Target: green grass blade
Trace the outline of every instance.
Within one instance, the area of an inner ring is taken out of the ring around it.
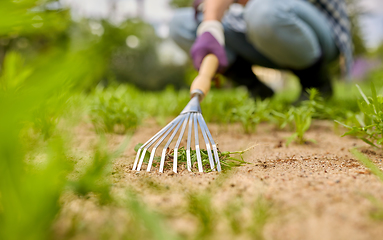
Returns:
[[[383,181],[383,171],[376,166],[371,160],[355,148],[354,148],[350,150],[353,155],[366,167],[376,176],[382,181]]]

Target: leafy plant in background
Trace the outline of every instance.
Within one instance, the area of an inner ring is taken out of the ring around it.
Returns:
[[[283,113],[284,112],[280,112],[273,110],[271,110],[271,121],[275,123],[278,127],[279,129],[283,129],[287,127],[290,129],[293,129],[294,113],[295,108],[289,108],[289,110]]]
[[[224,124],[237,122],[241,124],[245,132],[255,132],[258,124],[262,122],[271,122],[277,125],[281,130],[287,127],[292,130],[295,126],[295,118],[299,121],[299,116],[304,116],[305,109],[312,113],[307,115],[314,119],[335,119],[353,123],[355,120],[357,104],[356,105],[347,94],[347,101],[342,101],[338,99],[333,101],[325,102],[314,89],[310,93],[310,97],[307,101],[303,101],[299,108],[293,107],[282,99],[275,99],[262,101],[249,99],[247,92],[241,88],[227,90],[223,89],[217,90],[213,89],[205,98],[201,103],[202,113],[206,121]],[[91,95],[90,99],[93,111],[91,115],[94,123],[97,129],[106,129],[113,132],[119,129],[111,126],[121,124],[107,119],[109,117],[105,113],[108,109],[115,108],[112,112],[120,111],[119,107],[125,106],[137,114],[139,119],[142,120],[148,117],[154,117],[160,125],[166,124],[170,118],[178,115],[186,105],[190,99],[188,90],[177,90],[173,87],[167,87],[163,92],[148,92],[140,90],[131,85],[120,85],[118,88],[111,86],[103,88],[99,87]],[[115,96],[116,105],[113,105],[104,99],[110,99],[110,96]],[[124,119],[123,113],[116,119]],[[344,89],[344,85],[337,87]],[[299,127],[303,125],[298,122]]]
[[[120,151],[118,151],[114,154],[109,153],[105,148],[105,142],[101,141],[99,145],[94,149],[94,154],[91,158],[91,163],[87,166],[83,168],[85,168],[84,172],[80,173],[78,179],[69,181],[68,185],[74,192],[80,196],[85,196],[90,193],[93,193],[98,195],[101,204],[110,203],[112,199],[110,195],[111,181],[110,182],[111,165],[112,159],[119,154]]]
[[[267,100],[262,101],[260,100],[253,101],[252,99],[247,99],[247,101],[240,105],[232,109],[231,114],[232,112],[231,121],[234,122],[241,122],[245,132],[246,133],[254,132],[257,126],[260,122],[269,120],[270,116],[270,102]]]
[[[100,88],[97,88],[95,94],[94,99],[91,106],[90,112],[90,116],[94,126],[99,131],[114,132],[122,134],[135,129],[139,124],[143,115],[135,108],[134,102],[127,101],[125,93],[124,89],[118,89],[115,91],[104,91]]]
[[[383,105],[383,97],[377,95],[375,87],[373,83],[371,83],[371,91],[372,95],[371,97],[367,97],[357,84],[357,86],[363,99],[363,100],[359,102],[359,107],[362,114],[357,116],[356,118],[360,126],[350,126],[337,121],[340,124],[349,129],[349,131],[342,136],[351,135],[355,136],[372,146],[383,149],[383,113],[382,109]]]
[[[204,99],[201,103],[201,107],[204,118],[207,122],[227,123],[231,122],[232,114],[233,109],[241,106],[248,101],[248,96],[247,92],[242,89],[238,88],[236,89],[227,90],[223,89],[219,90],[213,89]]]

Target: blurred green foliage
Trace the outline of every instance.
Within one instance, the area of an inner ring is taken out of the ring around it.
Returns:
[[[49,1],[23,0],[25,1],[0,1],[0,26],[3,60],[0,76],[0,107],[1,111],[0,130],[0,239],[34,239],[39,240],[52,238],[52,225],[61,209],[59,200],[69,190],[81,197],[93,192],[102,204],[111,201],[109,181],[111,162],[116,155],[108,153],[104,148],[96,147],[90,163],[82,173],[78,173],[72,178],[77,162],[71,155],[67,147],[67,136],[62,128],[58,126],[67,108],[76,108],[74,99],[78,94],[99,79],[103,73],[96,68],[104,63],[100,53],[99,42],[94,42],[81,46],[61,43],[61,36],[66,35],[66,27],[69,20],[67,11],[53,11],[45,9]],[[26,54],[27,49],[19,49],[21,39],[27,39],[32,54]],[[38,43],[42,43],[41,48],[37,48]]]
[[[111,88],[104,91],[100,88],[96,88],[90,111],[91,120],[97,131],[102,130],[109,132],[114,132],[122,134],[128,131],[132,131],[138,126],[142,119],[141,113],[134,104],[134,102],[130,101],[131,95],[128,94],[123,86],[119,86],[114,92]]]
[[[325,102],[313,88],[308,100],[303,102],[299,107],[291,106],[291,101],[283,95],[292,95],[291,89],[287,89],[276,97],[272,99],[262,101],[249,98],[248,94],[244,88],[212,90],[200,104],[205,121],[225,124],[238,122],[242,125],[245,133],[255,132],[258,124],[265,122],[273,123],[280,129],[291,129],[295,128],[295,132],[287,142],[295,140],[299,143],[305,143],[304,133],[310,129],[311,119],[323,119],[343,121],[347,123],[356,123],[359,112],[358,102],[354,100],[358,93],[357,88],[339,82],[335,87],[335,95],[333,99]],[[170,87],[161,92],[148,92],[140,90],[130,85],[119,85],[121,86],[104,88],[100,86],[90,95],[91,109],[90,114],[96,130],[104,130],[108,132],[123,133],[130,129],[135,129],[140,122],[149,117],[155,117],[161,126],[179,114],[189,101],[189,94],[187,90],[176,91]],[[362,86],[366,90],[367,83]],[[378,81],[374,77],[373,81]]]
[[[170,3],[171,6],[178,8],[184,7],[188,7],[192,6],[193,0],[171,0]]]
[[[71,19],[70,11],[62,8],[50,10],[50,6],[54,3],[61,6],[57,1],[29,1],[23,0],[16,4],[5,0],[0,12],[3,19],[0,24],[1,29],[0,36],[0,70],[5,57],[9,52],[16,52],[23,55],[24,63],[33,62],[38,54],[44,54],[54,48],[69,48],[77,51],[86,48],[90,45],[94,45],[95,54],[99,57],[98,61],[93,61],[94,67],[90,71],[100,75],[86,83],[88,88],[94,87],[100,82],[107,84],[118,82],[129,82],[143,89],[160,90],[171,84],[178,88],[185,86],[184,79],[187,67],[161,63],[158,54],[157,47],[161,44],[161,40],[156,35],[153,27],[139,19],[128,19],[117,24],[105,19],[79,19],[75,21]],[[9,19],[15,19],[14,23],[6,20]],[[19,23],[26,20],[26,24]]]
[[[383,171],[372,161],[362,153],[355,148],[354,148],[349,151],[359,160],[359,161],[375,175],[379,180],[383,181]]]

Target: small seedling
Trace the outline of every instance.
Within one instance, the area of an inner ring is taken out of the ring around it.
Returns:
[[[302,107],[294,109],[293,113],[295,128],[295,133],[294,133],[288,138],[286,142],[286,146],[288,146],[291,142],[295,140],[298,144],[303,144],[307,141],[304,137],[305,132],[308,130],[311,124],[312,118],[312,111],[311,111],[305,107]],[[314,140],[309,140],[312,141]]]
[[[310,89],[309,91],[310,97],[309,95],[309,100],[302,102],[301,106],[293,109],[292,112],[294,119],[295,128],[295,132],[288,138],[286,142],[287,147],[291,142],[295,140],[299,144],[303,144],[309,141],[316,143],[316,141],[312,139],[305,139],[304,135],[311,125],[312,119],[317,109],[322,107],[322,105],[318,103],[319,96],[319,92],[315,89]]]

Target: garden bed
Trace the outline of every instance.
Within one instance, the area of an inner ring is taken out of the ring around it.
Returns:
[[[356,160],[348,150],[358,146],[381,170],[383,165],[381,152],[369,146],[362,141],[351,137],[340,137],[344,129],[334,129],[333,122],[315,120],[306,135],[307,139],[314,139],[317,143],[310,142],[300,145],[293,143],[286,147],[285,143],[291,132],[279,130],[269,124],[261,123],[256,133],[244,135],[242,126],[237,124],[227,125],[208,124],[210,130],[221,151],[234,151],[241,150],[256,145],[244,155],[246,164],[222,173],[213,172],[205,173],[182,171],[176,174],[169,171],[160,174],[154,168],[151,173],[131,171],[135,156],[134,145],[140,142],[144,142],[161,128],[155,121],[147,121],[136,130],[123,154],[114,161],[112,173],[113,179],[112,195],[116,198],[128,192],[134,193],[138,202],[144,205],[149,219],[139,216],[136,221],[142,220],[152,238],[161,239],[162,234],[170,238],[179,236],[190,239],[379,239],[383,234],[383,208],[380,204],[383,197],[383,185],[373,174]],[[69,194],[63,200],[64,206],[55,226],[57,236],[66,237],[72,232],[76,232],[73,239],[99,238],[101,233],[116,239],[129,233],[129,212],[119,206],[99,204],[97,198],[90,196],[84,198]],[[76,131],[78,135],[75,142],[78,151],[85,155],[92,150],[92,140],[97,138],[91,125],[83,124]],[[112,134],[107,136],[109,148],[114,149],[126,138],[121,135]],[[79,229],[75,221],[81,221],[83,228]]]

